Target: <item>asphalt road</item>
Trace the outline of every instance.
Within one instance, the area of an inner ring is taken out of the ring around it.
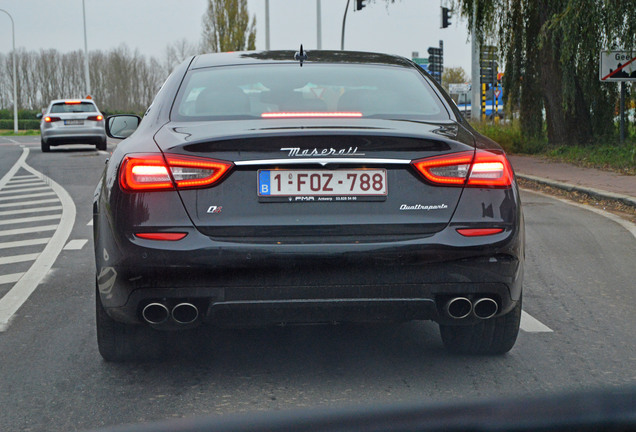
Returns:
[[[51,268],[0,333],[0,431],[69,431],[195,415],[322,406],[337,406],[421,400],[428,401],[472,400],[507,395],[533,395],[570,390],[636,385],[636,283],[636,238],[627,229],[602,215],[547,197],[523,191],[527,234],[527,257],[524,300],[524,325],[515,348],[504,357],[463,357],[445,353],[435,324],[424,322],[395,325],[352,325],[291,327],[250,330],[199,330],[196,339],[173,335],[174,354],[162,362],[139,364],[107,364],[97,353],[94,324],[94,269],[90,223],[93,191],[108,155],[89,146],[69,147],[42,154],[36,137],[0,138],[0,180],[24,153],[20,143],[29,149],[26,164],[62,187],[71,197],[75,207],[74,224]],[[46,244],[2,247],[25,237],[1,232],[17,229],[7,224],[0,226],[0,264],[14,256],[35,256]],[[0,276],[30,271],[28,261],[0,265]],[[9,215],[0,187],[0,222],[31,214]],[[62,218],[63,209],[43,210],[39,215]],[[0,284],[0,298],[11,292],[12,282]],[[23,169],[15,173],[22,182],[28,182],[30,174]],[[37,207],[63,207],[61,199]],[[29,222],[26,226],[51,225],[46,220]],[[31,236],[47,238],[41,231]]]

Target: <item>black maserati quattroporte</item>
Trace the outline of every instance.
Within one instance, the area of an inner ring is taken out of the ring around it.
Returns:
[[[501,354],[511,350],[520,329],[524,253],[524,225],[518,189],[511,166],[500,146],[470,128],[452,101],[424,70],[405,58],[383,54],[337,51],[301,52],[290,51],[227,53],[195,56],[178,66],[161,88],[142,120],[132,115],[111,116],[107,121],[107,134],[123,139],[112,154],[95,194],[94,219],[97,336],[100,353],[107,361],[123,361],[163,352],[166,330],[187,330],[199,325],[248,326],[290,323],[377,322],[432,320],[438,323],[444,344],[452,353]]]

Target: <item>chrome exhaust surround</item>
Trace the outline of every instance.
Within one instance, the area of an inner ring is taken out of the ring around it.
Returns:
[[[476,317],[483,320],[491,318],[498,312],[498,305],[496,301],[488,297],[476,300],[473,305],[473,311]]]
[[[144,320],[150,324],[156,324],[154,325],[165,323],[168,319],[170,315],[170,312],[166,306],[160,303],[150,303],[144,307],[142,313]]]
[[[171,314],[174,321],[180,324],[190,324],[196,321],[199,315],[198,308],[194,305],[190,303],[180,303],[173,307]]]
[[[468,298],[462,297],[455,297],[448,301],[444,307],[445,312],[453,319],[462,319],[467,317],[472,313],[473,306],[471,302]]]

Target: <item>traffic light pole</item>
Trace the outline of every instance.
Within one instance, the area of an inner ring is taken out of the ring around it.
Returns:
[[[341,38],[341,50],[344,50],[345,31],[345,27],[347,14],[349,8],[350,0],[347,0],[347,4],[346,5],[344,14],[343,19],[342,29]]]

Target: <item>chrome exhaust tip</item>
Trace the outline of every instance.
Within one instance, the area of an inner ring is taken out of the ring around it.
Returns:
[[[164,305],[160,303],[150,303],[145,306],[142,312],[142,315],[145,321],[151,324],[161,324],[167,321],[170,315],[168,308]]]
[[[180,324],[190,324],[194,322],[198,318],[199,314],[198,310],[196,306],[190,303],[180,303],[175,306],[172,310],[172,317],[174,321]]]
[[[462,297],[455,297],[447,302],[444,308],[445,312],[453,319],[462,319],[467,317],[471,314],[473,307],[472,303],[468,298]]]
[[[493,317],[498,311],[498,305],[496,301],[490,298],[482,298],[474,302],[473,307],[473,311],[476,317],[480,319],[488,319]]]

